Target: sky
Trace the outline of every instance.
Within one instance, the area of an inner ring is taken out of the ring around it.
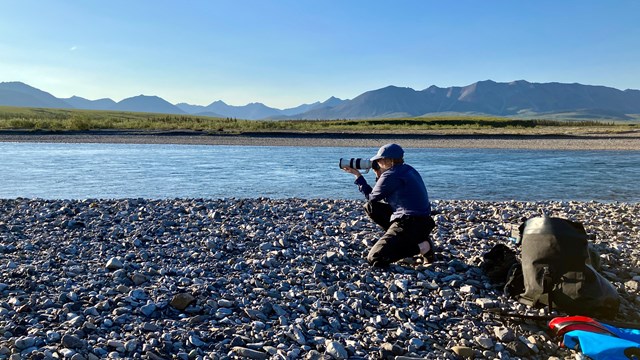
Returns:
[[[494,0],[199,0],[177,1],[120,0],[98,1],[76,0],[0,0],[0,81],[20,81],[61,98],[80,96],[91,100],[110,98],[116,101],[141,94],[158,96],[174,104],[184,102],[196,105],[206,105],[218,100],[237,106],[255,102],[282,109],[325,100],[332,96],[350,100],[366,91],[393,85],[421,90],[433,85],[440,87],[465,86],[481,80],[577,83],[627,89],[640,89],[640,0],[538,0],[534,1]]]

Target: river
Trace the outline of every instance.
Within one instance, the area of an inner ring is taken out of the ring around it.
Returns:
[[[250,198],[254,197],[356,199],[362,197],[353,183],[353,176],[338,169],[338,159],[356,157],[368,158],[375,154],[377,148],[195,145],[15,143],[0,143],[0,198],[86,199],[91,198]],[[421,173],[432,199],[521,200],[526,201],[555,200],[640,202],[640,151],[586,151],[405,148],[405,161]],[[373,173],[365,174],[371,184],[374,180]]]

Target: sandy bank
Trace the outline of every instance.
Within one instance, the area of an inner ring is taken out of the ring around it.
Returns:
[[[26,131],[0,130],[0,142],[98,143],[166,144],[213,145],[285,146],[365,147],[378,147],[381,143],[396,142],[406,147],[425,148],[479,148],[524,149],[575,150],[640,150],[640,132],[616,134],[581,134],[577,135],[549,134],[517,135],[507,134],[490,135],[486,134],[449,134],[437,133],[401,134],[293,133],[254,133],[232,134],[212,134],[194,131],[110,131],[62,132]]]

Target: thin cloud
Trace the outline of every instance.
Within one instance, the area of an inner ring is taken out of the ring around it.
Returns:
[[[74,51],[79,48],[77,46],[73,46],[68,50],[73,51]]]

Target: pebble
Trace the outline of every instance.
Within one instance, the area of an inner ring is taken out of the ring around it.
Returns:
[[[267,359],[268,358],[268,354],[266,353],[247,348],[241,347],[235,347],[234,349],[233,347],[233,352],[242,357],[259,360]]]
[[[151,303],[147,304],[146,304],[140,307],[140,312],[146,316],[147,317],[149,317],[156,311],[157,307],[155,304]]]
[[[474,357],[474,353],[473,349],[470,348],[465,346],[459,346],[457,345],[452,347],[452,351],[457,355],[463,358],[472,358]]]
[[[366,359],[370,358],[399,359],[498,358],[556,359],[577,358],[578,352],[557,346],[556,340],[544,334],[545,324],[531,324],[501,318],[494,313],[495,309],[523,314],[546,315],[545,310],[531,309],[503,295],[502,289],[492,285],[480,269],[482,255],[498,242],[519,250],[509,239],[511,226],[542,211],[583,223],[601,257],[602,272],[619,290],[624,302],[617,320],[640,322],[640,205],[623,203],[437,200],[432,203],[438,227],[432,235],[433,242],[447,258],[427,265],[418,257],[381,269],[370,268],[365,259],[369,248],[383,232],[365,215],[362,201],[315,199],[181,199],[45,200],[0,198],[0,359],[40,358],[91,359],[107,358],[192,359]]]
[[[326,353],[335,359],[347,359],[349,355],[347,351],[343,345],[336,341],[333,341],[327,340],[325,344],[326,348]]]
[[[498,327],[494,327],[494,333],[497,339],[502,342],[510,342],[515,340],[515,335],[512,329],[502,326]]]
[[[26,336],[25,337],[21,337],[16,339],[14,343],[15,347],[19,350],[23,350],[32,347],[36,343],[36,339],[34,337]]]
[[[483,334],[483,335],[478,336],[474,339],[476,343],[485,349],[489,349],[493,348],[494,344],[493,340],[489,337],[487,335]]]
[[[64,336],[63,334],[61,341],[63,346],[73,349],[79,349],[83,347],[84,345],[83,341],[81,339],[74,335],[69,334],[65,334]]]
[[[173,297],[170,303],[171,306],[179,310],[184,310],[190,305],[195,302],[196,299],[190,294],[188,293],[179,293]]]
[[[109,259],[106,265],[106,268],[113,271],[122,269],[124,266],[120,259],[114,257]]]

